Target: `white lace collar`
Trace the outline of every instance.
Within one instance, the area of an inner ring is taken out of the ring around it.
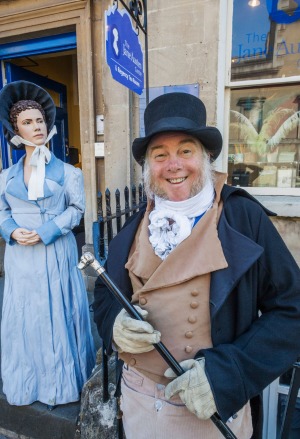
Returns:
[[[200,216],[204,213],[212,206],[214,198],[214,188],[212,183],[209,179],[202,191],[195,196],[186,200],[177,202],[162,199],[155,196],[155,207],[149,216],[150,223],[149,228],[150,233],[149,240],[156,254],[163,260],[165,259],[174,248],[190,235],[196,217]]]

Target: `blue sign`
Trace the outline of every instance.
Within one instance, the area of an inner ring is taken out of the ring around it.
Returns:
[[[138,94],[142,93],[144,86],[143,54],[140,42],[137,33],[133,27],[130,15],[125,9],[119,10],[116,6],[112,6],[106,13],[106,61],[111,71],[112,77],[117,81]]]

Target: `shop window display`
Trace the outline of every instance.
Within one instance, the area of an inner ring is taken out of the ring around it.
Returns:
[[[228,163],[229,184],[247,187],[257,187],[289,189],[300,187],[300,172],[299,168],[300,152],[300,94],[299,90],[300,72],[300,1],[288,0],[251,0],[247,1],[233,0],[231,71],[230,115]]]
[[[300,95],[298,86],[279,86],[277,87],[267,87],[232,90],[231,95],[229,137],[229,147],[228,164],[229,182],[233,185],[256,187],[267,187],[290,188],[300,187],[299,161],[300,157]]]

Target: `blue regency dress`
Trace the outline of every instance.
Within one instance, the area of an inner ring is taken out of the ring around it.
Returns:
[[[51,155],[51,160],[45,167],[44,197],[35,201],[29,201],[26,187],[24,183],[23,157],[19,162],[0,174],[0,232],[6,243],[4,267],[5,267],[5,282],[1,328],[1,371],[3,383],[3,390],[10,404],[25,405],[38,401],[51,405],[68,403],[78,400],[84,383],[90,375],[95,363],[95,350],[90,328],[89,307],[83,278],[77,267],[78,255],[75,238],[71,230],[79,223],[84,211],[84,193],[82,172]],[[42,241],[34,246],[21,246],[9,236],[18,226],[31,230],[36,230]]]

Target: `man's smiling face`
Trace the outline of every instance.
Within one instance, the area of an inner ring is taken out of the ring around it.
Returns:
[[[182,201],[192,197],[201,191],[204,185],[204,177],[203,173],[204,161],[203,149],[201,144],[196,138],[185,133],[177,132],[169,132],[159,134],[153,137],[150,142],[147,149],[147,158],[150,170],[150,188],[154,194],[162,198],[172,201]]]

